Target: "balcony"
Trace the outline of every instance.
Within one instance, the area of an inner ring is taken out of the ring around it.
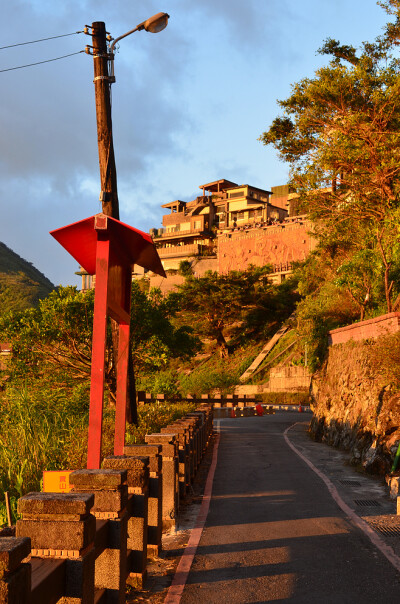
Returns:
[[[210,249],[208,246],[199,244],[192,244],[190,245],[186,245],[169,247],[165,248],[157,248],[157,251],[161,259],[165,258],[178,257],[185,257],[190,256],[201,255]]]
[[[182,230],[178,229],[169,230],[168,232],[164,232],[152,238],[156,241],[162,239],[175,239],[184,238],[190,236],[197,235],[204,232],[204,229],[202,228],[186,230]]]

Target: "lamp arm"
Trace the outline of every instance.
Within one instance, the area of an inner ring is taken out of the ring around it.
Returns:
[[[144,24],[139,24],[138,26],[124,34],[118,37],[114,40],[113,41],[110,47],[110,53],[113,54],[114,52],[115,45],[122,39],[135,32],[139,30],[144,28]]]

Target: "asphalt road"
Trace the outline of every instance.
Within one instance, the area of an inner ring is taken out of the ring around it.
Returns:
[[[286,602],[336,604],[396,603],[400,601],[400,575],[363,532],[349,520],[332,498],[323,482],[286,444],[283,433],[288,426],[299,420],[298,414],[282,412],[272,416],[220,420],[220,442],[211,503],[206,523],[181,600],[182,604],[242,604],[281,601]]]

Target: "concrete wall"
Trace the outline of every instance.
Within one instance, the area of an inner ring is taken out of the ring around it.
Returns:
[[[185,278],[179,275],[169,275],[165,278],[158,276],[154,276],[150,277],[150,287],[158,287],[165,294],[175,290],[177,286],[184,283]],[[216,257],[206,257],[199,259],[193,259],[192,267],[194,276],[199,277],[203,276],[207,270],[218,271],[218,262]]]
[[[329,345],[343,344],[351,340],[356,341],[360,341],[364,339],[375,338],[385,335],[396,333],[400,330],[400,313],[396,312],[392,312],[375,318],[333,330],[329,332]]]
[[[278,366],[270,370],[270,377],[268,385],[268,391],[273,392],[308,392],[310,387],[311,379],[311,375],[306,367],[300,366],[288,366],[280,367]]]
[[[309,234],[312,224],[306,220],[298,223],[281,224],[264,228],[256,228],[246,231],[234,231],[229,234],[223,234],[218,237],[218,270],[221,274],[232,270],[243,270],[250,264],[261,266],[268,264],[283,264],[303,260],[315,246],[315,241]]]
[[[270,226],[263,228],[253,228],[246,231],[233,231],[228,234],[219,235],[217,239],[217,256],[193,259],[193,270],[195,276],[200,277],[208,270],[216,271],[222,274],[234,270],[245,270],[250,263],[260,267],[266,264],[281,265],[288,265],[292,262],[304,260],[314,248],[316,243],[310,234],[312,224],[304,219],[298,222],[282,223],[276,226]],[[156,276],[150,278],[151,287],[160,287],[163,292],[167,293],[183,282],[183,278],[177,274],[166,279]],[[286,272],[283,266],[282,271]]]

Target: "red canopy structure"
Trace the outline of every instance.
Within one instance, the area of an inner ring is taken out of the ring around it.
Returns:
[[[96,274],[96,280],[93,327],[91,378],[87,467],[91,469],[100,468],[104,387],[106,334],[107,316],[111,316],[119,324],[119,338],[117,368],[117,383],[114,454],[122,455],[125,441],[129,347],[132,266],[136,264],[162,276],[166,276],[159,257],[152,240],[149,235],[104,214],[100,213],[89,218],[49,232],[73,257],[89,274]]]

